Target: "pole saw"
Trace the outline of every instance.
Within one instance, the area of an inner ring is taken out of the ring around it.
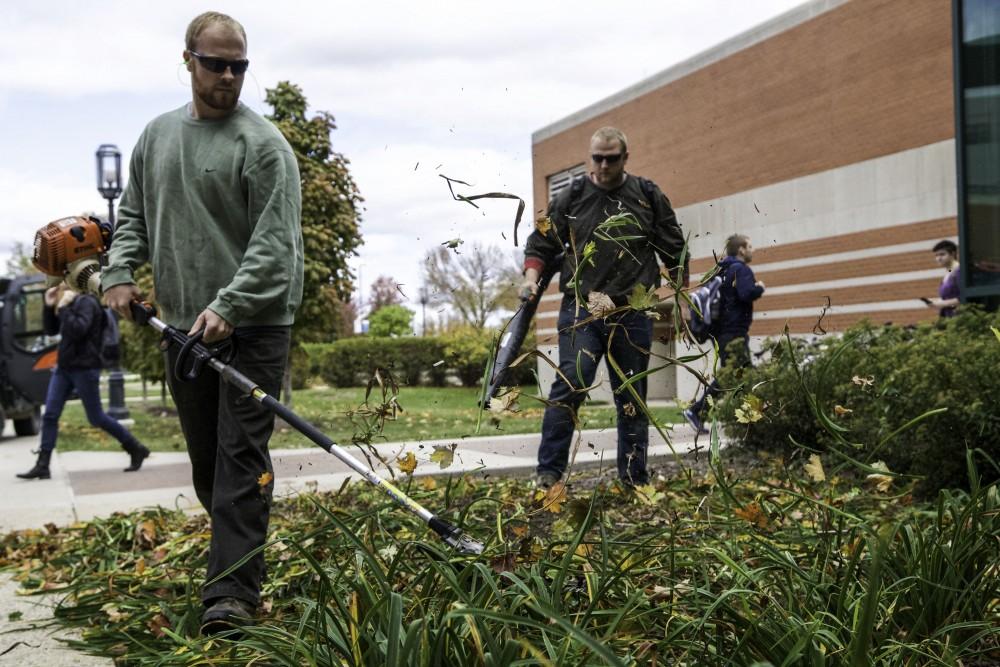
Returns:
[[[408,511],[420,518],[446,543],[462,555],[477,555],[483,553],[484,545],[429,511],[392,484],[376,474],[313,425],[261,389],[254,381],[239,372],[230,365],[236,351],[231,339],[214,346],[203,344],[201,331],[190,336],[156,317],[158,311],[150,304],[134,302],[130,308],[135,324],[152,327],[162,334],[162,349],[176,344],[181,347],[172,371],[179,380],[190,381],[199,376],[206,366],[218,373],[221,379],[278,416],[317,445],[340,460]],[[73,290],[100,295],[100,258],[110,247],[110,228],[96,218],[70,217],[51,222],[37,232],[34,241],[33,264],[43,273],[64,279]]]

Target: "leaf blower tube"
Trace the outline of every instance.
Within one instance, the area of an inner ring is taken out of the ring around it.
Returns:
[[[537,291],[533,297],[530,293],[521,294],[521,305],[508,323],[501,335],[495,358],[491,367],[491,372],[484,402],[483,408],[488,410],[490,401],[495,398],[500,388],[507,385],[507,379],[511,365],[515,360],[526,337],[541,298],[555,273],[562,265],[564,255],[560,255],[546,265],[539,278]]]
[[[208,364],[223,380],[257,401],[329,453],[335,456],[406,509],[420,518],[449,545],[462,554],[475,555],[483,553],[484,546],[429,511],[394,486],[374,473],[311,424],[266,393],[255,383],[229,365],[235,351],[230,339],[210,348],[201,342],[201,332],[191,336],[157,319],[155,308],[148,304],[132,303],[131,310],[135,323],[151,326],[163,334],[163,347],[175,344],[182,346],[173,373],[184,382],[197,377]],[[111,244],[112,229],[110,224],[93,217],[76,216],[59,219],[40,228],[35,236],[32,261],[35,267],[47,275],[63,279],[72,290],[101,296],[100,277],[101,261]]]

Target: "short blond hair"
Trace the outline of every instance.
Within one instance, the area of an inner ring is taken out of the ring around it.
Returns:
[[[194,18],[189,24],[186,31],[185,40],[185,48],[190,51],[195,50],[196,40],[205,29],[212,25],[222,25],[240,33],[246,46],[247,40],[246,33],[242,25],[236,20],[230,16],[222,13],[212,11],[208,11],[201,14]]]
[[[733,234],[726,239],[725,251],[727,256],[734,257],[738,255],[741,248],[746,247],[749,241],[749,237],[747,235],[739,234]]]
[[[627,140],[625,134],[620,130],[611,126],[606,126],[597,130],[592,136],[591,141],[598,140],[603,140],[607,141],[616,140],[620,143],[621,149],[623,153],[627,153]]]

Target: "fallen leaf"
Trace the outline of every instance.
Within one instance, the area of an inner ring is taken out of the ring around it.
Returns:
[[[845,416],[853,413],[853,410],[844,407],[840,405],[834,405],[834,411],[835,415],[839,417]]]
[[[110,602],[105,604],[101,607],[101,611],[103,611],[111,622],[116,623],[121,621],[127,616],[121,612],[115,604]]]
[[[758,502],[754,501],[741,508],[734,509],[735,514],[749,523],[762,529],[767,527],[768,523],[768,519]]]
[[[156,638],[161,638],[165,636],[164,628],[172,629],[172,626],[168,618],[161,613],[157,613],[153,618],[148,621],[147,626]]]
[[[140,547],[150,547],[154,546],[156,535],[156,528],[153,520],[145,520],[138,523],[135,530],[135,537],[136,541]]]
[[[825,472],[819,455],[814,454],[809,457],[809,461],[805,464],[804,469],[808,476],[815,482],[822,482],[826,480]]]
[[[264,471],[258,478],[257,483],[261,490],[263,491],[265,487],[273,481],[273,474],[269,471]]]
[[[451,466],[453,462],[454,454],[457,444],[453,444],[449,445],[433,445],[434,452],[430,456],[430,461],[438,463],[441,469],[445,469]]]
[[[430,491],[435,489],[437,485],[436,480],[432,477],[426,476],[421,479],[421,484],[424,491]]]
[[[135,572],[137,576],[142,576],[146,569],[146,562],[144,557],[141,557],[136,560],[135,567]]]
[[[543,509],[553,513],[560,513],[562,510],[562,505],[567,501],[567,491],[564,482],[557,482],[549,488],[543,500]]]
[[[405,456],[396,458],[400,469],[404,474],[412,475],[417,465],[417,461],[413,452],[407,452]]]
[[[631,417],[636,417],[637,411],[634,403],[628,402],[623,405],[623,411],[626,416]]]
[[[528,531],[528,526],[526,525],[509,526],[510,530],[514,537],[518,538],[522,538],[527,535]]]
[[[871,468],[884,472],[874,473],[867,475],[866,480],[875,484],[877,490],[884,493],[889,491],[894,479],[885,463],[881,461],[879,461],[871,465]]]

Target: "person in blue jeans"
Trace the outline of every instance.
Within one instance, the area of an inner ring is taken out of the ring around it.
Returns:
[[[749,363],[749,331],[753,318],[753,303],[764,294],[765,284],[757,280],[749,265],[753,258],[753,244],[747,235],[733,234],[726,241],[726,256],[719,264],[723,280],[720,290],[720,313],[719,324],[712,336],[719,350],[719,367],[736,360],[740,363]],[[703,424],[710,397],[714,400],[722,391],[717,379],[713,378],[712,382],[707,386],[699,399],[682,413],[685,418],[698,434],[709,433]],[[730,345],[737,340],[742,342]]]
[[[89,423],[107,432],[117,440],[131,458],[125,472],[138,471],[150,452],[125,427],[104,412],[101,404],[99,385],[102,364],[100,355],[101,337],[105,314],[97,298],[88,294],[77,294],[62,284],[46,291],[44,297],[43,326],[48,335],[60,334],[58,360],[48,386],[44,415],[42,419],[41,441],[37,460],[33,468],[16,476],[23,479],[49,479],[51,455],[56,445],[59,421],[64,406],[74,388],[84,407]]]
[[[577,178],[553,199],[548,208],[548,224],[538,224],[525,245],[523,297],[537,298],[539,278],[547,267],[558,266],[563,297],[558,321],[559,341],[559,370],[544,413],[535,484],[546,489],[560,481],[567,471],[575,416],[595,378],[600,359],[606,356],[612,391],[617,390],[625,380],[647,371],[652,337],[652,321],[646,313],[627,308],[633,288],[658,288],[664,275],[679,283],[687,281],[683,234],[669,200],[653,181],[627,173],[628,146],[625,134],[615,127],[602,127],[592,135],[589,147],[591,173]],[[619,479],[627,486],[645,485],[650,480],[646,464],[649,421],[640,403],[646,400],[646,378],[633,382],[630,389],[614,395],[617,413]],[[595,318],[589,310],[591,302],[604,304]]]

